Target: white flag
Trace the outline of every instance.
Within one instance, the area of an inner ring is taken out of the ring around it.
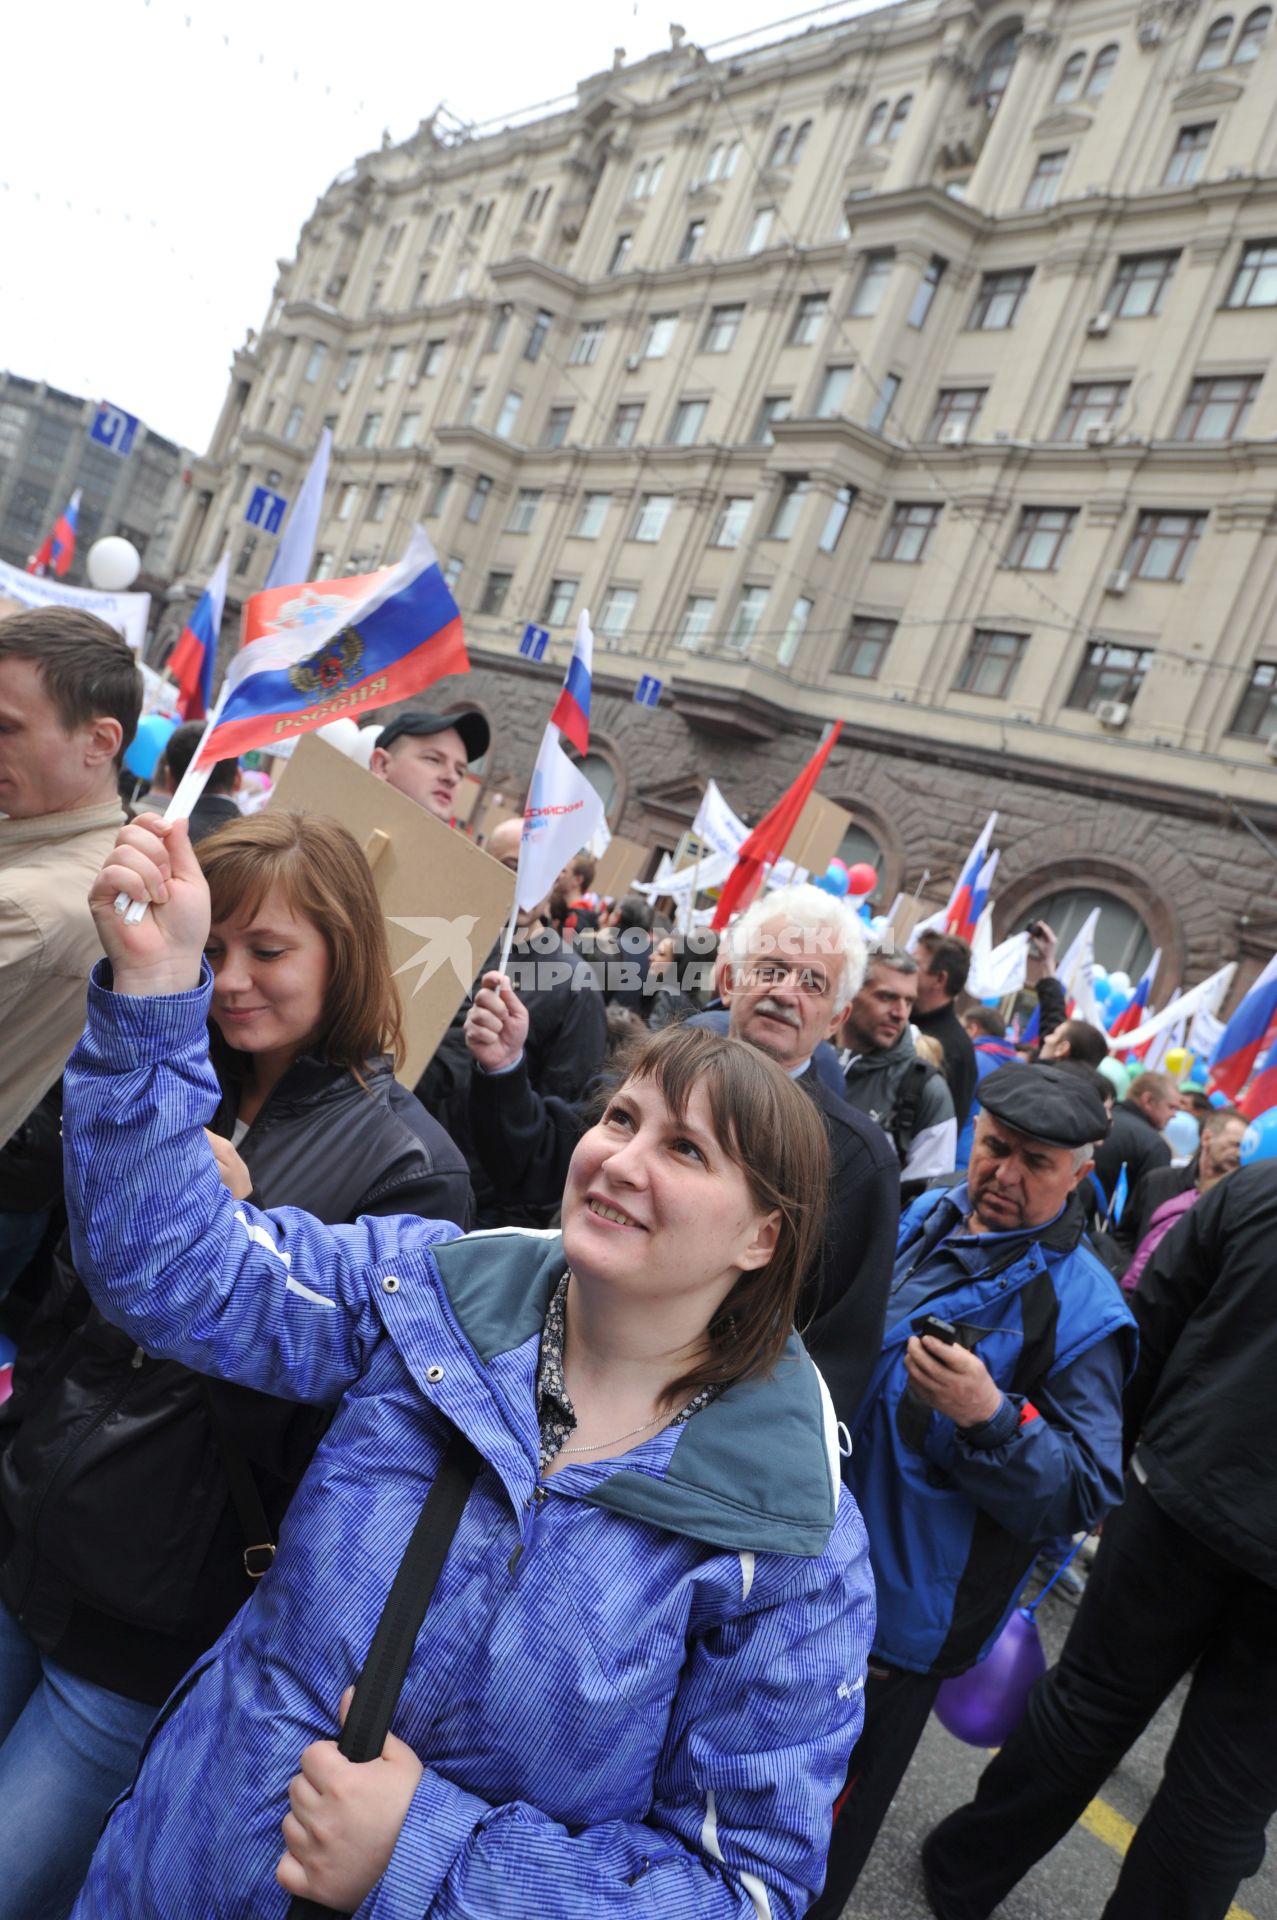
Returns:
[[[971,970],[966,990],[981,1001],[1000,999],[1021,989],[1025,984],[1029,939],[1027,931],[1022,929],[994,948],[992,940],[992,914],[987,908],[978,921],[972,946]]]
[[[1135,1050],[1158,1035],[1166,1028],[1203,1010],[1211,1014],[1217,1014],[1226,997],[1236,970],[1236,963],[1230,963],[1202,982],[1171,1000],[1164,1008],[1136,1029],[1119,1037],[1119,1051]]]
[[[1075,1003],[1073,1016],[1086,1021],[1104,1031],[1105,1021],[1100,1011],[1094,990],[1094,939],[1101,910],[1097,908],[1090,912],[1056,971],[1067,997]]]
[[[326,427],[322,430],[317,448],[307,475],[287,517],[266,578],[265,588],[309,583],[315,544],[321,519],[332,438],[330,429]]]
[[[749,834],[749,828],[739,818],[724,798],[715,781],[709,779],[692,827],[692,834],[715,852],[735,855]]]
[[[563,867],[586,846],[605,819],[603,803],[596,790],[563,751],[555,724],[545,729],[525,807],[516,886],[517,907],[527,912],[546,898]]]

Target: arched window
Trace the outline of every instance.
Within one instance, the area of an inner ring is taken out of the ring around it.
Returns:
[[[722,170],[722,177],[727,180],[734,175],[739,159],[741,148],[741,141],[737,139],[728,144]]]
[[[809,119],[800,124],[795,133],[789,154],[788,163],[791,167],[797,166],[803,157],[810,138],[813,122]]]
[[[652,197],[658,189],[664,171],[664,160],[661,156],[652,161],[647,186],[647,196]]]
[[[647,161],[641,161],[635,168],[629,187],[629,197],[636,200],[644,197],[646,191],[647,171]]]
[[[1109,43],[1102,47],[1096,54],[1087,83],[1085,92],[1088,99],[1100,98],[1106,93],[1118,58],[1119,49],[1117,43]]]
[[[778,167],[784,165],[788,154],[792,130],[790,125],[787,123],[779,129],[774,139],[767,164],[771,167]]]
[[[875,105],[867,122],[863,139],[863,146],[873,146],[881,142],[884,135],[890,102],[882,100]]]
[[[598,794],[606,814],[610,815],[616,797],[617,787],[617,774],[610,760],[599,752],[591,752],[577,761],[577,765]]]
[[[1015,62],[1020,36],[1019,24],[1003,32],[989,48],[978,72],[971,94],[972,104],[982,104],[990,116],[995,114],[1005,92]]]
[[[723,143],[719,142],[714,145],[710,153],[707,165],[705,177],[707,182],[717,181],[722,173],[723,165],[724,148]]]
[[[861,863],[870,865],[881,871],[883,863],[883,852],[877,840],[865,827],[858,825],[850,828],[840,843],[836,857],[848,867]]]
[[[1272,7],[1264,6],[1253,11],[1246,19],[1241,29],[1233,55],[1233,64],[1248,64],[1258,58],[1263,42],[1271,24],[1272,16]]]
[[[1055,104],[1065,104],[1078,98],[1082,88],[1082,81],[1087,57],[1083,50],[1072,55],[1063,67],[1054,97]]]
[[[912,103],[912,96],[906,93],[897,103],[886,132],[886,142],[893,145],[899,138],[909,114]]]
[[[1231,40],[1234,22],[1232,16],[1222,16],[1212,23],[1203,41],[1196,65],[1196,71],[1216,69],[1227,64],[1229,45]]]
[[[1061,958],[1093,909],[1100,908],[1094,943],[1095,958],[1108,972],[1125,971],[1133,980],[1143,972],[1154,951],[1154,941],[1135,907],[1115,894],[1096,888],[1079,888],[1060,891],[1035,904],[1026,918],[1045,921],[1057,934],[1058,952]]]

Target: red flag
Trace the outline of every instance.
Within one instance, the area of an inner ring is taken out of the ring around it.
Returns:
[[[762,880],[764,867],[779,860],[834,745],[839,738],[842,724],[841,719],[834,724],[831,733],[789,788],[743,842],[737,857],[737,863],[721,892],[711,925],[721,931],[733,915],[750,904]]]

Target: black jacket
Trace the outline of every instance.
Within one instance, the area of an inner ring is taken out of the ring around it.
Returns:
[[[913,1023],[919,1032],[938,1041],[943,1051],[945,1073],[952,1099],[959,1132],[965,1124],[974,1097],[977,1078],[976,1061],[973,1043],[951,1002],[927,1014],[913,1012]]]
[[[1277,1163],[1262,1160],[1231,1175],[1202,1198],[1162,1241],[1145,1269],[1132,1301],[1140,1338],[1139,1360],[1125,1399],[1126,1445],[1149,1492],[1173,1519],[1221,1556],[1277,1588],[1277,1450],[1274,1446],[1273,1396],[1277,1372],[1277,1314],[1274,1310],[1274,1249],[1277,1245]]]
[[[237,804],[231,796],[224,794],[211,794],[205,791],[196,802],[189,817],[190,843],[195,844],[228,823],[243,817]]]
[[[45,1653],[82,1678],[141,1701],[160,1702],[253,1590],[243,1566],[245,1539],[210,1421],[208,1401],[252,1476],[273,1534],[327,1423],[329,1413],[203,1378],[173,1362],[152,1359],[96,1311],[76,1275],[64,1240],[45,1299],[24,1338],[0,1435],[0,1596]],[[469,1187],[464,1161],[443,1132],[381,1062],[369,1069],[367,1092],[346,1071],[304,1058],[283,1078],[240,1144],[260,1207],[295,1205],[334,1225],[368,1214],[415,1213],[468,1225]],[[214,1128],[227,1136],[233,1124],[233,1101],[226,1100]]]
[[[1129,1263],[1144,1238],[1153,1214],[1165,1201],[1174,1197],[1196,1184],[1199,1168],[1198,1155],[1194,1156],[1182,1166],[1156,1167],[1142,1176],[1132,1191],[1119,1222],[1113,1231],[1113,1237]]]
[[[1170,1147],[1153,1123],[1138,1105],[1123,1099],[1115,1106],[1110,1132],[1095,1152],[1094,1174],[1103,1189],[1106,1199],[1111,1199],[1121,1168],[1125,1163],[1128,1171],[1128,1192],[1132,1192],[1144,1175],[1154,1169],[1169,1166],[1172,1156]]]
[[[899,1165],[889,1138],[876,1123],[831,1093],[811,1066],[800,1081],[823,1115],[831,1151],[829,1210],[821,1273],[802,1303],[799,1321],[807,1345],[824,1375],[839,1418],[850,1423],[879,1355],[899,1219]],[[470,1118],[474,1147],[508,1203],[550,1207],[561,1199],[571,1155],[588,1117],[581,1107],[535,1094],[523,1062],[507,1074],[487,1075],[475,1069],[470,1085]]]

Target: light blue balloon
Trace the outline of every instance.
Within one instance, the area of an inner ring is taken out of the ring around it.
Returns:
[[[151,781],[160,756],[177,723],[158,714],[143,715],[138,724],[134,738],[125,754],[124,763],[127,770],[141,780]]]
[[[1240,1151],[1241,1164],[1245,1166],[1255,1161],[1277,1158],[1277,1108],[1272,1108],[1252,1121],[1243,1138]]]
[[[1163,1131],[1164,1136],[1175,1155],[1187,1158],[1197,1151],[1200,1141],[1200,1127],[1195,1117],[1187,1111],[1180,1111],[1172,1115]]]

